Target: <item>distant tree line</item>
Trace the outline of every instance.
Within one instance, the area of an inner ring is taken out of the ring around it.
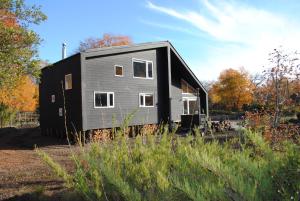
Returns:
[[[246,70],[242,68],[238,70],[232,69],[227,69],[221,72],[217,81],[208,82],[204,82],[209,92],[210,109],[213,111],[238,111],[252,111],[267,110],[274,113],[273,125],[274,127],[278,126],[281,117],[287,114],[293,115],[299,113],[300,113],[300,73],[299,60],[297,52],[288,53],[282,48],[275,50],[269,54],[269,66],[266,66],[261,74],[254,75],[250,75]]]

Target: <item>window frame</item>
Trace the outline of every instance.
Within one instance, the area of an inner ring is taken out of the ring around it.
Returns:
[[[118,64],[114,65],[114,73],[116,77],[124,77],[124,67],[121,65],[116,65]],[[116,69],[117,67],[121,67],[122,69],[122,75],[117,75],[116,73]]]
[[[184,97],[182,98],[183,106],[182,115],[193,115],[195,114],[190,114],[189,102],[191,101],[195,101],[197,105],[197,97]],[[187,101],[187,108],[188,114],[184,114],[184,101]]]
[[[147,107],[149,108],[154,107],[155,103],[155,99],[154,94],[153,92],[146,92],[142,93],[139,93],[138,100],[139,98],[139,107]],[[145,99],[146,95],[152,95],[153,99],[153,105],[149,106],[146,106],[146,101]],[[141,95],[143,98],[143,105],[141,105]]]
[[[149,60],[142,59],[132,58],[132,66],[133,74],[133,78],[144,79],[154,79],[154,66],[153,61]],[[138,77],[134,75],[134,62],[142,63],[146,63],[146,77]],[[152,77],[149,77],[149,74],[148,63],[151,63],[152,65]]]
[[[65,90],[71,90],[73,88],[73,84],[72,73],[68,73],[70,74],[66,74],[65,77]],[[69,85],[67,89],[67,84],[66,80],[67,76],[70,76],[71,78],[71,88]]]
[[[94,108],[114,108],[115,104],[115,97],[114,92],[110,92],[98,91],[94,91]],[[96,101],[95,97],[96,99],[96,94],[107,94],[107,106],[96,106]],[[114,95],[113,96],[113,104],[114,105],[110,106],[110,94]]]

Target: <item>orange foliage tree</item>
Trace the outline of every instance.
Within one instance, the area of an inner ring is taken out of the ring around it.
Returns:
[[[119,35],[106,34],[108,33],[104,34],[102,38],[95,38],[91,37],[84,40],[85,41],[80,42],[79,48],[75,51],[77,52],[81,52],[84,51],[88,49],[97,48],[107,47],[114,46],[119,46],[132,44],[132,41],[130,37],[129,36]]]
[[[0,103],[7,106],[10,110],[19,111],[35,111],[37,107],[38,95],[38,91],[37,86],[32,80],[29,76],[23,76],[18,82],[16,86],[11,92],[10,88],[9,90],[3,89],[0,90]]]
[[[249,74],[243,69],[237,70],[231,69],[227,69],[222,71],[217,81],[212,86],[209,92],[213,104],[219,104],[223,106],[227,109],[240,110],[244,104],[250,104],[253,100],[253,85],[249,77]]]

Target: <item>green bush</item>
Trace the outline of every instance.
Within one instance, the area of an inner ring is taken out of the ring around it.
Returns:
[[[54,170],[66,182],[67,186],[75,190],[86,200],[179,200],[275,200],[299,200],[300,178],[300,149],[294,144],[287,142],[276,148],[281,151],[274,151],[266,141],[258,134],[246,131],[242,138],[221,144],[216,141],[205,142],[196,130],[196,136],[180,137],[168,132],[167,127],[161,127],[155,135],[137,136],[134,140],[117,134],[115,139],[109,142],[93,143],[81,149],[80,153],[71,155],[77,168],[73,174],[68,173],[43,152],[38,151],[39,154]]]
[[[7,125],[11,119],[13,119],[16,113],[17,112],[13,109],[2,103],[0,103],[0,126],[1,128]]]

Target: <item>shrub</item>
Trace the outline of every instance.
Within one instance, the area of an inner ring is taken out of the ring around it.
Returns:
[[[246,112],[245,118],[243,124],[247,128],[253,130],[251,131],[262,133],[265,139],[266,139],[271,142],[277,144],[275,143],[286,141],[284,140],[289,140],[299,144],[300,142],[300,126],[295,124],[295,122],[290,120],[289,123],[285,122],[280,124],[276,127],[274,127],[272,121],[273,123],[274,114],[268,111],[261,111],[259,112]]]
[[[38,150],[39,154],[66,183],[71,188],[77,192],[86,200],[210,200],[282,200],[299,199],[300,179],[300,154],[299,147],[289,142],[282,143],[279,151],[274,151],[266,141],[259,134],[246,131],[241,139],[236,139],[221,145],[216,141],[205,143],[196,129],[196,136],[189,136],[185,138],[176,137],[173,133],[169,133],[168,128],[164,126],[159,128],[155,135],[137,136],[135,140],[122,135],[116,135],[115,139],[108,142],[92,143],[89,148],[81,149],[81,153],[72,155],[76,168],[74,174],[68,174],[60,165],[56,164],[44,153]]]

